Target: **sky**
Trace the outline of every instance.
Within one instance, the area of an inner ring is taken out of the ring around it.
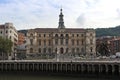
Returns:
[[[13,23],[17,30],[25,29],[44,28],[57,28],[58,26],[59,16],[61,7],[63,10],[65,27],[68,28],[99,28],[114,27],[120,25],[120,0],[0,0],[0,24],[3,24],[7,22]]]

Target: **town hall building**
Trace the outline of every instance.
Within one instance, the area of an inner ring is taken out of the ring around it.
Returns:
[[[90,29],[74,28],[66,28],[64,24],[64,21],[63,16],[64,16],[62,12],[62,9],[60,9],[60,13],[59,18],[58,28],[40,28],[32,29],[28,30],[27,35],[27,44],[26,49],[27,47],[26,55],[27,53],[27,58],[30,59],[34,58],[36,59],[40,59],[39,55],[40,56],[42,56],[42,58],[47,56],[47,58],[53,58],[58,54],[63,55],[63,57],[74,56],[72,57],[87,56],[85,57],[95,56],[96,52],[95,31],[94,29]]]

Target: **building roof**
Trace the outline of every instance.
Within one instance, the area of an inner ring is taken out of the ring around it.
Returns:
[[[48,32],[46,33],[53,32],[59,32],[59,29],[57,28],[38,28],[34,29],[35,31],[36,32],[41,33]],[[72,33],[70,32],[77,33],[82,32],[86,32],[86,29],[74,28],[65,28],[65,32]]]
[[[0,29],[4,29],[6,27],[4,25],[0,25]]]

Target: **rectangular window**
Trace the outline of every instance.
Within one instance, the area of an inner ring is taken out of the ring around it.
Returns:
[[[50,37],[51,37],[50,33],[49,36]]]
[[[41,53],[41,48],[39,48],[39,53]]]
[[[79,48],[77,48],[77,53],[79,53]]]
[[[7,33],[8,33],[7,29],[6,32]]]
[[[63,45],[63,39],[59,40],[61,41],[61,45]]]
[[[79,37],[79,34],[77,34],[77,37]]]
[[[81,48],[81,52],[84,52],[84,48]]]
[[[72,34],[72,37],[74,37],[74,34]]]
[[[44,45],[46,45],[46,40],[44,40]]]
[[[92,32],[91,34],[90,32],[90,36],[93,36]]]
[[[41,37],[41,34],[39,34],[39,37]]]
[[[58,39],[55,39],[55,44],[58,45]]]
[[[49,47],[48,52],[51,53],[51,48],[50,49]]]
[[[46,34],[44,34],[44,37],[46,37]]]
[[[49,47],[51,45],[51,41],[49,39]]]
[[[11,34],[11,29],[10,32]]]
[[[46,53],[46,48],[44,48],[44,53]]]
[[[39,40],[39,45],[41,45],[41,40]]]
[[[66,39],[66,45],[68,45],[68,41],[70,40]]]
[[[74,45],[74,40],[72,40],[72,45]]]
[[[93,50],[92,46],[90,49],[91,53]]]
[[[93,42],[93,41],[94,40],[90,39],[90,43],[92,46]]]
[[[66,48],[66,52],[67,54],[69,49],[67,48]]]
[[[77,40],[77,45],[79,45],[79,40]]]
[[[82,37],[85,35],[81,34],[81,38]]]
[[[30,39],[30,44],[33,45],[33,39]]]
[[[84,45],[84,41],[83,38],[81,44]]]
[[[74,47],[73,49],[72,47],[72,53],[76,52],[75,51]]]

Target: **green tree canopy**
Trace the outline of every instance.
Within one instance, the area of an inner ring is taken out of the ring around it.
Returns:
[[[0,37],[0,52],[3,53],[11,53],[13,44],[11,40]]]
[[[108,47],[108,44],[104,42],[100,43],[97,47],[97,52],[102,56],[109,56],[110,55],[110,51]]]

